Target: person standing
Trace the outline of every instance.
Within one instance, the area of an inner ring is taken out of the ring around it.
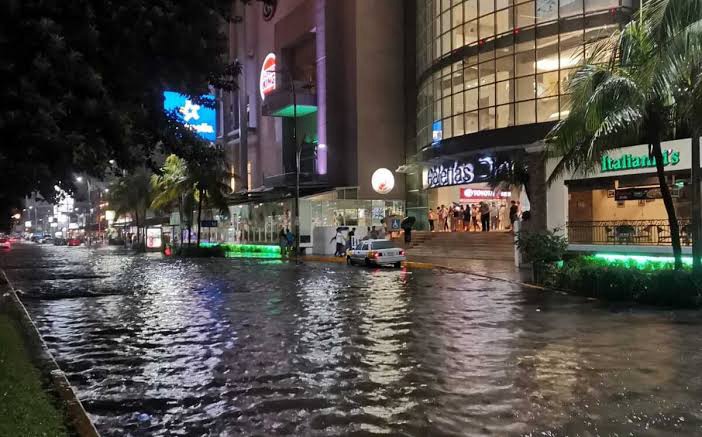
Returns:
[[[379,238],[379,234],[378,231],[375,226],[372,226],[372,228],[370,232],[370,238],[373,239],[377,239]]]
[[[499,229],[502,230],[506,230],[508,226],[509,218],[508,210],[505,204],[503,202],[500,206],[499,211]]]
[[[510,226],[511,229],[514,230],[514,225],[515,223],[518,219],[518,207],[516,202],[512,200],[509,212]]]
[[[336,247],[334,255],[335,257],[344,255],[343,253],[345,244],[345,240],[342,232],[340,227],[339,226],[336,230],[336,235],[330,240],[330,244],[332,241],[336,241]]]
[[[285,230],[287,231],[286,232],[287,248],[288,254],[293,253],[294,253],[295,249],[294,245],[295,241],[294,235],[289,228]]]
[[[287,235],[284,228],[282,226],[279,233],[279,243],[281,254],[282,256],[286,256],[287,252],[287,245],[288,241],[287,239]]]
[[[451,227],[453,232],[457,231],[458,229],[461,215],[458,206],[453,205],[451,209],[452,211],[452,220]]]
[[[497,230],[498,226],[498,222],[499,210],[496,203],[492,202],[490,206],[490,220],[491,230]]]
[[[473,231],[476,232],[480,230],[479,223],[479,210],[477,205],[473,203],[472,208],[472,219]]]
[[[443,204],[441,208],[442,214],[442,219],[443,225],[442,223],[442,228],[443,232],[450,231],[449,220],[449,212],[448,208],[444,205]]]
[[[470,205],[466,205],[465,209],[463,211],[463,227],[464,227],[463,231],[467,232],[470,230],[471,218],[471,207]]]
[[[348,238],[347,247],[348,249],[352,249],[353,248],[355,233],[355,227],[348,232]]]
[[[436,219],[436,215],[433,209],[431,208],[429,208],[428,215],[428,219],[430,227],[430,232],[434,232],[434,223]]]
[[[484,202],[482,202],[480,207],[482,232],[488,232],[490,227],[490,210],[488,204]]]

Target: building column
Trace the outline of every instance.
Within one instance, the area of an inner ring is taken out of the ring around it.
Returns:
[[[326,92],[326,19],[325,15],[326,7],[326,0],[316,0],[315,7],[315,24],[316,30],[315,34],[316,54],[316,84],[317,104],[318,108],[317,115],[317,133],[318,137],[317,156],[317,174],[322,175],[327,175],[327,145]]]
[[[527,157],[526,161],[529,172],[529,185],[531,197],[529,199],[532,225],[532,229],[537,230],[547,230],[547,189],[546,178],[547,180],[544,149],[542,143],[534,146],[526,147]]]

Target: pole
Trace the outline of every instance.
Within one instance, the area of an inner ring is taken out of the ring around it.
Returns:
[[[692,243],[693,265],[693,272],[697,275],[702,274],[702,203],[700,181],[701,172],[700,165],[700,138],[698,129],[693,129],[692,142],[691,141],[692,151],[691,176],[692,182]]]
[[[292,75],[292,71],[288,68],[288,76],[289,74],[293,100],[293,138],[296,154],[296,175],[295,198],[294,210],[295,210],[294,220],[295,238],[295,250],[298,255],[300,254],[300,237],[299,214],[300,181],[300,162],[301,148],[298,144],[297,137],[297,114],[296,95],[294,83]]]

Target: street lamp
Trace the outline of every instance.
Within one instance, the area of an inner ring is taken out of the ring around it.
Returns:
[[[87,216],[87,226],[85,227],[89,227],[91,223],[92,217],[93,207],[92,209],[91,188],[90,179],[86,177],[85,180],[87,188],[87,190],[89,209]],[[82,176],[77,176],[76,181],[80,183],[84,181]]]

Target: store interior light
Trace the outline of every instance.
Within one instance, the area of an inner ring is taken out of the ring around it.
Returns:
[[[295,106],[297,110],[297,116],[300,117],[308,115],[317,112],[317,107],[312,105],[288,105],[276,111],[272,112],[271,116],[278,117],[295,117]]]

